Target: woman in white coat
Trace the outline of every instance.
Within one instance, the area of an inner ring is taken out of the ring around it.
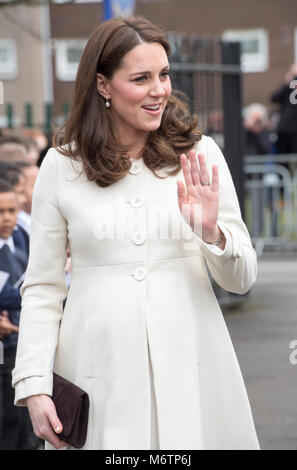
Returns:
[[[86,449],[259,449],[249,402],[238,362],[220,309],[207,274],[206,262],[215,281],[226,290],[240,294],[248,291],[256,279],[257,262],[247,229],[242,219],[232,179],[224,157],[214,141],[198,132],[197,121],[179,97],[172,93],[169,75],[169,46],[162,31],[143,18],[112,19],[100,25],[91,36],[81,58],[76,81],[73,109],[63,130],[63,140],[49,150],[41,166],[34,190],[29,264],[22,290],[23,301],[16,364],[13,374],[16,406],[28,406],[35,433],[46,441],[46,450],[65,446],[58,436],[62,426],[52,401],[52,371],[56,372],[88,392],[91,401]],[[69,292],[65,286],[64,269],[68,242],[71,250],[72,276]]]

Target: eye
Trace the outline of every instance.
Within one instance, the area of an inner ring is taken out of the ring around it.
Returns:
[[[142,82],[143,81],[148,77],[144,76],[139,76],[141,77],[138,77],[133,81],[137,82]]]
[[[161,73],[161,77],[165,78],[166,79],[169,75],[169,71],[165,71]]]

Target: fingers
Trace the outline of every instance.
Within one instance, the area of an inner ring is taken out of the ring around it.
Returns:
[[[66,443],[60,439],[59,438],[56,434],[60,434],[62,432],[63,428],[62,424],[57,415],[55,406],[52,400],[51,401],[46,411],[50,426],[49,437],[52,440],[48,441],[59,448],[63,447],[68,445]]]
[[[181,211],[181,209],[183,204],[186,203],[187,195],[185,187],[182,181],[178,180],[177,179],[177,184],[178,200],[178,204]]]
[[[63,428],[62,424],[57,415],[55,406],[52,400],[47,410],[47,415],[50,423],[52,427],[56,433],[61,433]]]
[[[217,192],[219,191],[219,183],[218,166],[216,165],[214,165],[212,169],[212,182],[211,187],[212,191]]]
[[[192,178],[191,172],[186,155],[184,154],[183,153],[180,157],[180,160],[186,184],[187,188],[188,187],[194,184]]]
[[[193,149],[189,152],[189,162],[184,153],[181,155],[180,159],[187,188],[191,185],[200,185],[203,183],[207,183],[212,182],[210,187],[212,191],[218,192],[219,187],[218,172],[218,166],[213,164],[212,171],[212,181],[210,178],[205,158],[202,153],[198,153],[199,167],[198,166],[196,155],[196,151]],[[190,166],[189,164],[190,160]]]
[[[68,444],[61,440],[57,435],[54,430],[55,428],[60,434],[62,431],[62,425],[56,414],[56,409],[54,404],[52,400],[49,396],[43,395],[34,396],[28,397],[26,402],[30,415],[35,435],[41,439],[45,440],[51,444],[57,449],[67,446]]]
[[[61,422],[58,417],[57,413],[56,408],[53,401],[51,400],[49,404],[49,406],[47,410],[47,415],[51,428],[50,433],[50,437],[52,440],[52,442],[56,442],[59,447],[64,447],[68,445],[68,444],[60,439],[59,438],[56,434],[60,434],[63,430],[63,426]]]
[[[13,333],[14,332],[11,328],[7,327],[2,327],[0,328],[0,332],[3,336],[7,336]]]
[[[12,333],[13,332],[18,332],[19,330],[19,328],[11,322],[7,316],[2,316],[2,319],[0,316],[0,326],[1,332],[7,335]]]
[[[200,169],[200,179],[199,183],[205,183],[210,182],[210,179],[206,163],[205,159],[203,154],[198,154],[198,157]]]
[[[36,436],[48,442],[54,446],[57,449],[67,446],[68,444],[61,440],[55,433],[50,425],[48,419],[47,422],[42,423],[37,429],[38,430],[34,430]]]
[[[191,166],[192,174],[192,178],[194,185],[200,184],[200,179],[201,177],[200,172],[197,161],[196,154],[195,150],[191,150],[189,154]]]

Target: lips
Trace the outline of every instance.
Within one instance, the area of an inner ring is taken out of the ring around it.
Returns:
[[[149,111],[158,111],[160,108],[162,103],[158,103],[156,104],[144,105],[141,107]]]

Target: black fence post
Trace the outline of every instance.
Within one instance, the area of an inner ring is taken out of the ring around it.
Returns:
[[[44,128],[46,132],[48,132],[52,130],[53,111],[53,107],[52,103],[46,103],[45,106],[45,123]]]
[[[9,128],[13,128],[13,124],[14,118],[13,113],[14,113],[13,109],[13,105],[11,103],[7,103],[6,107],[7,121],[7,127]]]
[[[236,190],[243,219],[244,217],[244,183],[243,160],[244,151],[243,146],[243,136],[242,109],[242,89],[241,72],[235,73],[223,73],[223,86],[222,90],[223,100],[224,130],[225,141],[224,148],[224,153],[230,169]],[[236,43],[222,42],[222,64],[240,66],[240,43]]]
[[[63,112],[64,120],[66,121],[69,116],[70,108],[70,103],[68,102],[63,102],[62,107],[63,105]]]
[[[26,103],[25,106],[25,126],[31,128],[33,127],[33,111],[32,104],[30,103]]]

